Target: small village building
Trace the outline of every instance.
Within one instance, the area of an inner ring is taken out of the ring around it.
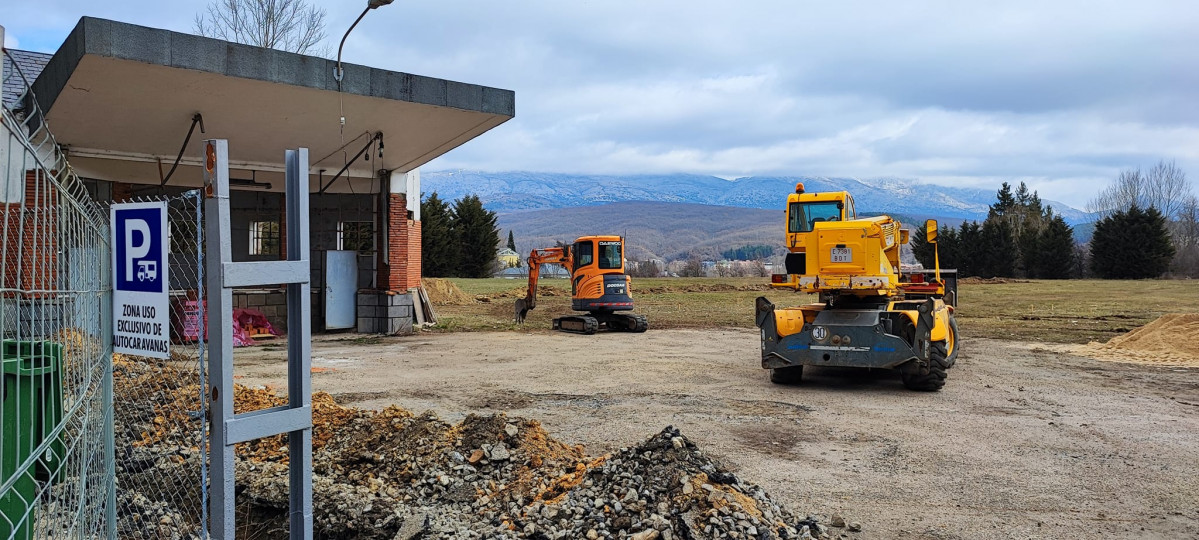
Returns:
[[[502,248],[497,253],[497,260],[502,268],[514,268],[519,267],[521,262],[519,254],[515,251],[509,248]]]

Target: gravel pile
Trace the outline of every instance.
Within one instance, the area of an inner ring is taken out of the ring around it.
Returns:
[[[313,395],[314,524],[317,538],[360,539],[618,539],[659,540],[725,538],[753,540],[827,538],[830,532],[819,520],[790,513],[755,485],[743,482],[671,426],[636,446],[609,455],[587,456],[583,447],[565,444],[552,438],[537,421],[501,415],[468,415],[461,423],[449,424],[431,413],[417,415],[396,406],[373,412],[339,405],[326,393]],[[118,509],[122,537],[193,538],[198,531],[199,493],[194,479],[199,472],[198,386],[170,384],[169,365],[122,360],[116,366],[117,391],[129,405],[118,410],[117,458],[122,489]],[[284,434],[237,445],[238,526],[272,538],[286,533],[288,462]],[[240,413],[283,403],[270,388],[235,387],[235,407]],[[836,516],[827,524],[847,525]]]
[[[449,425],[430,413],[417,416],[395,407],[376,413],[360,412],[314,453],[314,521],[318,536],[329,538],[393,539],[520,538],[535,539],[628,538],[636,540],[722,538],[763,539],[826,538],[827,529],[811,517],[801,518],[784,509],[757,486],[741,482],[671,426],[633,448],[597,458],[586,457],[582,448],[565,445],[549,437],[537,422],[503,415],[469,416],[460,424]],[[258,508],[283,512],[287,509],[286,465],[272,461],[262,461],[251,455],[239,462],[238,481],[246,486],[243,495]]]

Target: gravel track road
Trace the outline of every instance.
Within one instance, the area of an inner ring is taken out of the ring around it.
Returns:
[[[395,404],[414,411],[431,410],[450,421],[472,412],[502,411],[539,420],[560,441],[583,444],[592,456],[636,444],[671,423],[747,480],[758,484],[798,513],[838,514],[864,527],[849,538],[1199,538],[1199,369],[1169,368],[1098,361],[1073,355],[1067,347],[970,338],[965,328],[964,348],[943,392],[917,393],[904,390],[896,373],[810,368],[801,386],[773,386],[759,365],[759,339],[754,330],[652,330],[644,334],[570,335],[545,331],[435,334],[380,339],[321,336],[313,345],[313,389],[331,393],[340,403],[369,408]],[[235,359],[240,384],[285,386],[285,350],[270,345],[238,350]]]

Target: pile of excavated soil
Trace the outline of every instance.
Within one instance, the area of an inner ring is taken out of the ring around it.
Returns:
[[[460,289],[456,284],[449,280],[437,278],[422,278],[421,283],[429,297],[429,301],[435,305],[468,305],[474,303],[474,298]]]
[[[997,284],[1020,283],[1031,283],[1027,280],[1022,280],[1018,279],[994,277],[995,278],[983,278],[974,276],[959,279],[957,283],[962,284],[974,285],[983,284]]]
[[[720,283],[704,284],[700,283],[681,286],[657,286],[641,288],[634,281],[633,288],[634,293],[654,294],[677,293],[733,292],[748,291],[767,291],[771,290],[770,285],[766,283],[743,285],[736,285]]]
[[[630,538],[638,540],[720,538],[771,539],[827,538],[827,529],[814,518],[792,514],[757,486],[742,481],[671,426],[632,448],[602,456],[588,456],[584,448],[557,441],[537,421],[498,414],[469,416],[453,425],[428,412],[418,415],[395,406],[376,411],[340,406],[326,393],[313,394],[314,527],[317,537],[367,539],[567,539]],[[199,496],[181,493],[166,480],[197,471],[201,453],[198,439],[200,387],[181,383],[191,377],[171,364],[117,355],[114,366],[118,406],[117,467],[130,491],[118,510],[119,528],[131,534],[152,525],[152,533],[184,538],[194,537],[199,525],[189,521],[197,509],[174,507]],[[282,533],[287,527],[288,455],[284,435],[238,444],[239,511],[253,516],[253,526],[271,534]],[[235,411],[244,412],[283,404],[273,388],[234,386]]]
[[[778,505],[759,486],[743,483],[671,426],[635,447],[600,457],[586,457],[582,447],[566,445],[551,438],[537,422],[503,415],[469,416],[459,424],[449,425],[430,413],[417,416],[393,408],[358,416],[340,430],[322,449],[314,451],[314,523],[318,536],[335,538],[398,539],[519,538],[523,539],[630,538],[641,540],[719,538],[783,539],[827,538],[828,530],[813,517],[800,518]],[[260,462],[249,456],[238,463],[238,478],[248,498],[262,510],[283,513],[287,508],[287,468],[274,461]]]
[[[520,287],[484,296],[489,299],[514,298],[524,298],[527,294],[527,287]],[[570,296],[571,292],[565,289],[549,285],[538,285],[538,295],[550,297],[566,296]]]
[[[1148,324],[1111,339],[1105,343],[1092,342],[1083,349],[1084,353],[1099,359],[1168,366],[1186,366],[1199,367],[1199,314],[1187,313],[1185,314],[1167,314]]]

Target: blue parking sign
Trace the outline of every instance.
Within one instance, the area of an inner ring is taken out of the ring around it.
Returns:
[[[169,359],[170,337],[168,235],[167,202],[113,204],[111,208],[112,274],[114,278],[113,305],[113,350],[118,353],[158,358]]]
[[[114,224],[115,246],[117,267],[115,268],[116,288],[123,291],[165,292],[165,265],[163,244],[165,240],[164,235],[165,208],[132,208],[130,209],[115,209],[114,214]]]

